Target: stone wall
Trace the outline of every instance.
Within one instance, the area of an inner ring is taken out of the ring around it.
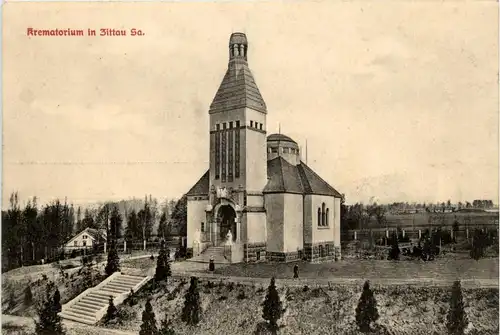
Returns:
[[[243,251],[243,255],[245,262],[251,263],[252,262],[261,262],[266,260],[266,244],[265,242],[263,243],[249,243],[244,245]],[[260,254],[258,260],[258,254]]]
[[[270,262],[291,262],[301,260],[303,257],[303,252],[301,249],[300,251],[290,252],[266,252],[266,259]]]
[[[335,247],[333,240],[328,242],[308,243],[304,243],[304,255],[306,260],[314,262],[319,261],[331,261],[336,259],[336,255],[337,249],[340,256],[340,247]]]

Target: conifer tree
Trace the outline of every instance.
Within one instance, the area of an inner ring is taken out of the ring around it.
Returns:
[[[65,334],[60,317],[59,316],[54,302],[54,298],[51,294],[51,289],[50,285],[47,285],[46,295],[46,299],[41,307],[38,312],[39,320],[35,322],[35,333],[38,335],[60,335]]]
[[[8,299],[8,308],[12,310],[13,309],[16,307],[17,303],[15,295],[13,291],[12,290],[9,294]]]
[[[171,321],[167,315],[162,322],[161,325],[161,327],[159,333],[161,335],[175,335],[175,332],[172,327],[171,322]]]
[[[107,264],[105,270],[107,276],[109,276],[116,272],[120,270],[119,263],[119,258],[115,243],[112,243],[112,245],[108,253],[108,257]]]
[[[197,277],[191,277],[190,287],[186,293],[185,297],[184,306],[182,312],[182,321],[183,321],[190,325],[197,325],[200,320],[201,309],[200,302],[200,296],[198,286],[198,281]]]
[[[33,300],[33,295],[29,283],[25,290],[24,295],[24,302],[25,306],[28,306],[32,304]]]
[[[57,312],[61,312],[62,308],[60,301],[61,297],[58,289],[57,287],[54,293],[53,300],[54,307]]]
[[[118,313],[118,311],[115,305],[114,306],[113,298],[111,295],[109,298],[107,312],[105,317],[105,321],[108,322],[115,319],[117,317]]]
[[[171,276],[171,272],[169,258],[169,252],[168,248],[165,248],[165,244],[163,240],[162,243],[158,258],[157,259],[157,264],[155,276],[155,280],[158,281],[167,280],[168,277]]]
[[[140,328],[139,335],[157,335],[158,331],[156,323],[155,316],[150,300],[148,300],[145,305],[145,309],[142,314],[142,323]]]
[[[462,294],[460,281],[455,281],[452,287],[451,297],[450,302],[450,308],[447,317],[447,321],[446,326],[450,335],[462,335],[467,326],[468,322],[466,314],[464,308],[463,298]]]
[[[364,285],[363,290],[358,305],[356,309],[356,322],[361,332],[369,332],[371,323],[376,321],[379,317],[379,316],[376,304],[376,300],[369,286],[369,281],[366,281]]]
[[[389,252],[389,260],[399,260],[400,251],[398,243],[398,235],[396,234],[394,234],[392,239],[391,248]]]
[[[277,331],[278,327],[277,322],[281,317],[283,313],[282,304],[275,283],[275,279],[274,276],[271,280],[265,299],[263,303],[263,313],[262,317],[269,323],[270,330],[274,333]]]

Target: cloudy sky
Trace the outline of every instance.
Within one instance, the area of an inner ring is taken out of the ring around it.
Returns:
[[[326,180],[346,196],[349,203],[375,198],[380,201],[459,201],[478,199],[498,199],[498,11],[496,2],[387,2],[376,4],[365,2],[295,2],[286,3],[239,3],[4,3],[3,50],[3,205],[11,192],[17,190],[22,199],[36,195],[43,201],[66,197],[76,203],[139,197],[147,193],[159,197],[179,197],[206,171],[208,160],[208,109],[227,67],[229,35],[236,30],[245,32],[249,40],[249,65],[268,107],[268,133],[277,132],[279,122],[282,131],[304,146],[308,143],[308,163]],[[140,37],[27,37],[26,30],[30,27],[39,29],[138,28],[146,33]]]

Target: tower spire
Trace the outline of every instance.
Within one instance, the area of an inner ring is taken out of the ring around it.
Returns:
[[[247,61],[247,56],[248,44],[247,39],[245,34],[240,32],[235,32],[231,34],[229,45],[229,56],[230,60],[240,60]]]

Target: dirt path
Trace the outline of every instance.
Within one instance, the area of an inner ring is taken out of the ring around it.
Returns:
[[[90,334],[110,335],[113,334],[134,335],[137,333],[111,329],[87,325],[66,320],[63,320],[63,324],[68,334],[79,334],[83,333]],[[15,316],[10,315],[2,314],[1,318],[2,326],[7,325],[13,325],[23,327],[34,328],[34,320],[31,318]]]
[[[311,287],[318,285],[338,284],[345,285],[362,285],[366,279],[370,280],[371,283],[377,285],[405,285],[428,286],[451,286],[454,280],[430,278],[362,278],[338,277],[327,277],[325,278],[281,279],[277,277],[276,282],[283,285],[294,286],[302,286],[307,285]],[[262,284],[269,284],[270,278],[242,277],[232,276],[227,276],[219,274],[205,272],[208,264],[193,265],[194,263],[186,265],[181,263],[173,263],[172,271],[174,276],[182,277],[191,276],[217,281],[222,279],[237,283]],[[498,288],[498,280],[494,279],[461,279],[461,285],[465,288]]]

